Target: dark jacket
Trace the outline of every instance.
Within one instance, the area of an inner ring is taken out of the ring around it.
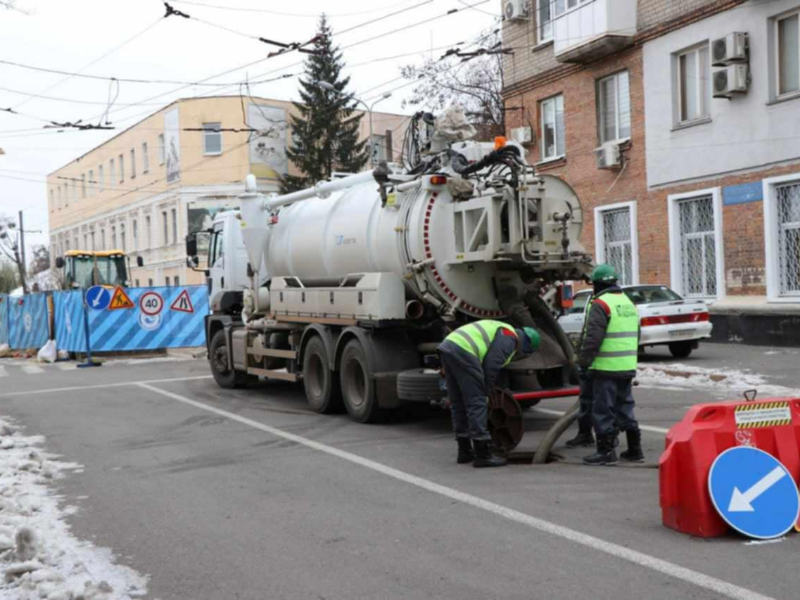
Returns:
[[[602,296],[608,294],[623,293],[619,286],[611,286],[591,298],[592,304],[581,337],[579,346],[578,365],[584,369],[589,369],[596,357],[604,340],[606,332],[610,319],[610,311],[608,307],[602,300]],[[592,375],[604,377],[627,379],[635,377],[636,371],[613,372],[611,371],[591,370]]]
[[[511,354],[517,350],[517,338],[506,334],[501,329],[495,336],[487,351],[482,364],[484,379],[487,390],[492,390],[503,366]],[[532,352],[530,341],[527,335],[522,330],[517,330],[517,335],[521,341],[521,348],[514,358],[520,358]],[[445,340],[440,346],[438,350],[451,353],[456,352],[467,354],[457,345]]]

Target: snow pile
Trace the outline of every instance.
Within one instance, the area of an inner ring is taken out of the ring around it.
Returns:
[[[775,397],[800,397],[800,390],[777,385],[768,384],[762,375],[746,370],[716,368],[712,369],[692,366],[677,363],[667,366],[644,366],[640,364],[636,378],[640,386],[647,388],[665,389],[687,391],[700,391],[711,394],[718,399],[734,400],[742,397],[745,391],[754,389],[758,391],[758,398]]]
[[[63,518],[72,509],[62,510],[58,504],[58,499],[49,489],[50,482],[61,477],[63,472],[80,468],[78,464],[61,462],[40,450],[44,436],[24,436],[7,420],[0,419],[0,600],[124,600],[145,595],[146,579],[129,568],[115,565],[110,551],[73,538]]]

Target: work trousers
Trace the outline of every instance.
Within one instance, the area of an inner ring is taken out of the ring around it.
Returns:
[[[482,365],[476,357],[456,347],[451,349],[441,349],[440,356],[445,375],[449,399],[451,406],[451,415],[453,427],[457,438],[470,438],[474,440],[491,440],[488,428],[488,403],[487,392]]]
[[[593,424],[592,410],[593,404],[593,387],[592,380],[587,371],[579,371],[579,384],[580,388],[579,401],[579,406],[577,419],[580,433],[587,433],[591,432]]]
[[[632,393],[632,379],[604,377],[594,374],[591,378],[593,398],[592,414],[596,436],[600,437],[614,433],[615,426],[622,431],[635,430],[639,427],[634,415],[634,399]]]

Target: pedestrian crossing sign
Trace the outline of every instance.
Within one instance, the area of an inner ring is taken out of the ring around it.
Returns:
[[[189,295],[188,290],[183,290],[177,298],[172,304],[170,308],[175,311],[189,313],[194,313],[194,309]]]
[[[112,298],[108,307],[108,310],[114,310],[134,308],[134,304],[122,288],[118,286],[114,291]]]

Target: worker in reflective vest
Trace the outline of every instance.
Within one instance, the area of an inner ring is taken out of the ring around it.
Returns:
[[[632,393],[632,381],[636,374],[640,328],[638,310],[617,284],[618,277],[614,268],[607,264],[600,264],[594,270],[591,276],[594,292],[586,318],[579,351],[578,364],[582,375],[591,381],[592,399],[592,418],[597,438],[597,452],[583,459],[586,465],[605,465],[618,463],[615,448],[618,429],[626,432],[628,449],[620,454],[623,460],[640,463],[644,458],[641,447],[641,433],[634,415],[634,399]]]
[[[501,321],[481,320],[461,327],[450,334],[438,347],[450,401],[452,420],[458,446],[457,463],[462,464],[472,462],[475,467],[493,467],[506,465],[506,458],[492,454],[490,443],[491,439],[488,429],[488,393],[495,383],[502,369],[514,359],[532,353],[540,346],[540,336],[534,328],[516,329]]]

